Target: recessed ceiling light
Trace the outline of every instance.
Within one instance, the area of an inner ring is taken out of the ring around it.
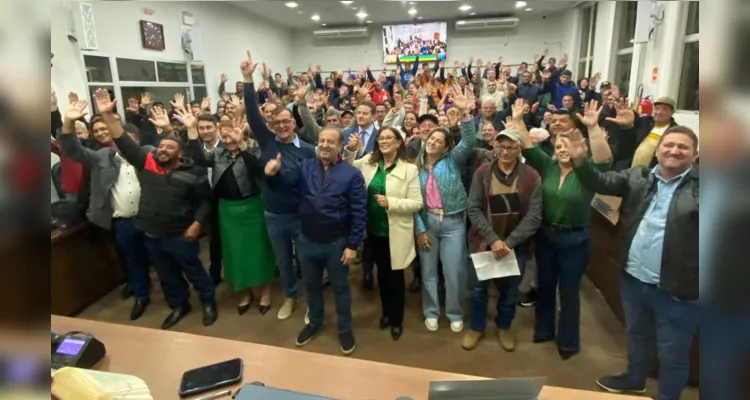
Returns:
[[[349,5],[353,3],[353,1],[340,1],[341,3],[345,5]]]
[[[472,16],[476,15],[476,12],[472,12],[468,15]]]
[[[527,2],[525,1],[516,1],[516,8],[523,8],[527,6]]]
[[[459,10],[463,11],[467,11],[471,9],[473,7],[469,5],[463,5],[459,7]]]
[[[321,26],[327,26],[327,24],[326,23],[322,23]]]
[[[286,6],[290,8],[294,8],[298,7],[298,4],[295,2],[289,2],[285,3]]]
[[[370,24],[374,22],[370,20],[368,20],[367,19],[366,23]]]
[[[533,11],[533,9],[531,8],[527,8],[524,10],[528,12],[529,11]]]
[[[412,1],[411,3],[410,1],[410,5],[415,5],[416,3]]]
[[[420,16],[416,18],[419,20],[422,20],[424,18]]]
[[[311,19],[315,21],[319,21],[320,20],[320,16],[317,14],[313,14],[311,17]]]
[[[417,9],[413,7],[409,9],[408,12],[409,15],[415,15],[419,12],[416,10]]]
[[[301,14],[299,15],[303,14],[303,11],[299,10],[298,9],[297,14]]]
[[[361,11],[356,14],[356,15],[358,18],[363,19],[367,17],[368,15],[368,14],[362,11]]]
[[[459,25],[462,25],[466,24],[466,21],[460,20],[456,23]]]

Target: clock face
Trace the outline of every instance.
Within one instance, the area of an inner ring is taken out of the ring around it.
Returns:
[[[164,50],[165,48],[163,25],[147,21],[140,21],[141,27],[142,44],[144,48],[159,50]]]

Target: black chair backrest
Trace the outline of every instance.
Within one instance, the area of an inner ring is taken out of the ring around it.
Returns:
[[[65,195],[62,190],[61,183],[61,164],[58,160],[58,162],[54,164],[51,168],[51,175],[52,181],[60,199],[64,199]]]

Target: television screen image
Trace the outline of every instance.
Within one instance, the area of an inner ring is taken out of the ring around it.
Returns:
[[[383,26],[383,33],[384,63],[395,63],[398,59],[403,63],[410,63],[415,61],[417,54],[420,58],[420,62],[427,62],[446,59],[447,39],[447,22],[436,22],[432,23],[399,25]]]

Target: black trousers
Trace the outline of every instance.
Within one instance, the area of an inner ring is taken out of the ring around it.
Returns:
[[[391,265],[391,259],[389,241],[389,237],[382,237],[368,234],[368,239],[371,245],[373,260],[377,268],[377,276],[383,316],[389,318],[392,326],[402,326],[403,322],[405,302],[405,285],[404,270],[392,270]]]

